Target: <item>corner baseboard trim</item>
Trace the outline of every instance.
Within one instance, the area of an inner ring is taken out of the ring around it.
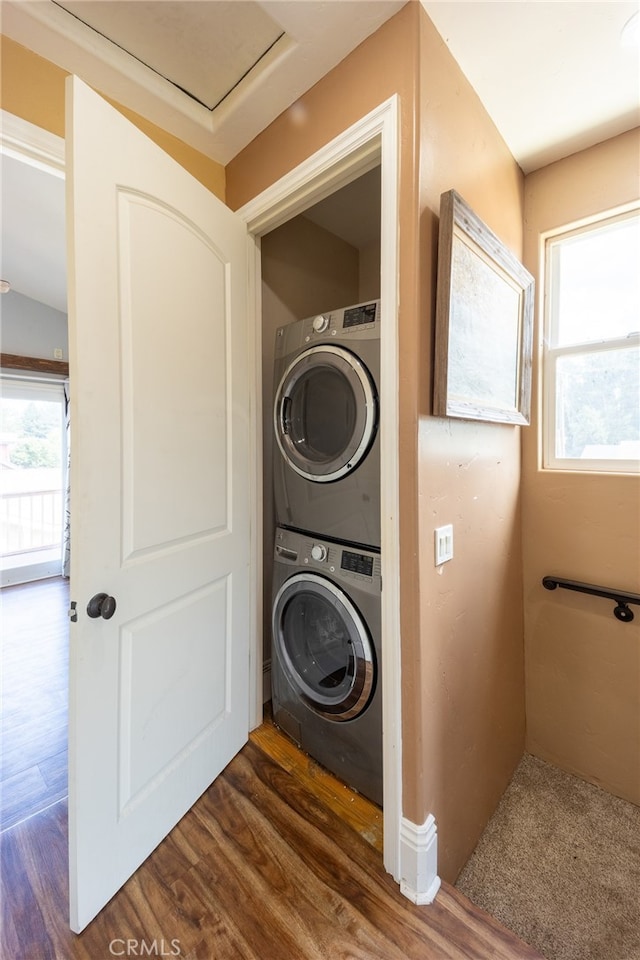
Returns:
[[[401,824],[400,849],[401,874],[400,887],[402,894],[415,904],[423,905],[432,903],[438,891],[441,882],[437,872],[437,830],[434,816],[430,814],[422,825],[417,825],[403,817]]]

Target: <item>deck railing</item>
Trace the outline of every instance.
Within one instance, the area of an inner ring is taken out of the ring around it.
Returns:
[[[0,552],[2,556],[14,555],[56,546],[60,545],[62,530],[62,489],[27,492],[5,493],[0,494]]]

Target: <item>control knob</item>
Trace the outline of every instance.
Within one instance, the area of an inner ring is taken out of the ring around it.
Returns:
[[[327,330],[329,326],[329,317],[322,315],[317,315],[313,320],[312,324],[313,330],[317,333],[321,333]]]
[[[312,546],[311,553],[312,558],[317,561],[324,561],[327,557],[327,548],[322,544],[317,543]]]

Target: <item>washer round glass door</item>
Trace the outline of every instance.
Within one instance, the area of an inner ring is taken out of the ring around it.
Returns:
[[[340,478],[353,470],[366,455],[374,439],[377,425],[377,406],[375,390],[367,369],[359,359],[348,351],[331,345],[317,345],[303,352],[288,366],[276,390],[274,406],[274,426],[276,439],[282,454],[292,469],[304,478],[317,482],[329,482]]]
[[[276,595],[273,610],[273,632],[276,655],[290,683],[309,708],[330,720],[341,721],[352,719],[364,711],[374,691],[376,678],[375,654],[365,623],[347,595],[328,579],[312,573],[300,573],[286,580]]]

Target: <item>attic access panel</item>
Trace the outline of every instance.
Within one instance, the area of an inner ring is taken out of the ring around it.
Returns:
[[[71,0],[57,3],[73,16],[210,110],[216,107],[284,34],[282,28],[254,0],[216,0],[210,3],[199,0],[106,0]]]

